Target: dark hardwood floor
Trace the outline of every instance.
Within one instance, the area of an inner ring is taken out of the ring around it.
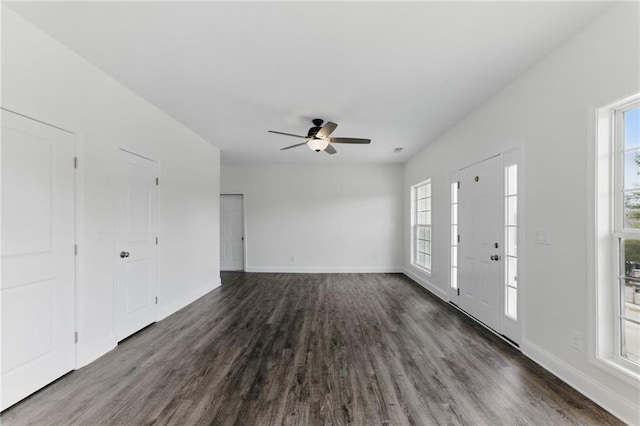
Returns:
[[[114,350],[88,366],[71,373],[1,414],[2,425],[122,424],[303,425],[378,425],[503,424],[507,425],[620,424],[618,420],[486,330],[398,274],[263,274],[223,273],[223,286],[168,318],[127,339]]]

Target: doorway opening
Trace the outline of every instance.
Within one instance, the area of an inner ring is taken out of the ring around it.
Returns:
[[[220,271],[241,271],[245,269],[244,218],[244,196],[241,194],[222,194],[220,197]]]

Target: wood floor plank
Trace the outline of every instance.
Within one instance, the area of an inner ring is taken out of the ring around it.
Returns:
[[[146,425],[476,425],[582,424],[619,425],[617,419],[454,309],[422,290],[401,274],[265,274],[223,273],[223,286],[166,319],[124,340],[118,347],[95,362],[60,379],[0,415],[2,425]]]

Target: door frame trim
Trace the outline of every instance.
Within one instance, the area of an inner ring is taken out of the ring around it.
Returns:
[[[219,197],[226,195],[237,195],[242,196],[243,222],[243,239],[242,243],[243,251],[243,271],[247,271],[248,260],[247,255],[248,228],[247,225],[247,214],[246,201],[247,197],[245,193],[236,191],[232,191],[230,192],[221,192]],[[219,200],[219,206],[221,204]]]

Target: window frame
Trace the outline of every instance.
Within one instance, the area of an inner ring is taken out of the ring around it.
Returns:
[[[433,229],[432,225],[433,221],[432,190],[432,183],[430,178],[415,185],[411,186],[411,265],[429,275],[431,274],[433,267]],[[429,230],[429,239],[424,241],[429,241],[429,253],[419,251],[418,244],[418,229],[422,227]],[[429,189],[425,191],[429,194],[423,198],[430,201],[424,203],[429,206],[423,210],[418,210],[418,191],[423,187]],[[429,265],[418,263],[418,253],[424,254],[429,260]],[[429,213],[429,215],[425,214],[425,218],[429,216],[429,220],[424,220],[428,223],[418,223],[418,217],[419,213]]]
[[[640,230],[624,229],[624,199],[622,190],[624,185],[624,150],[621,133],[624,129],[621,117],[623,113],[640,105],[640,93],[595,110],[594,147],[589,155],[592,174],[589,199],[590,255],[595,259],[589,271],[589,281],[590,317],[588,334],[589,340],[589,361],[628,383],[640,388],[640,365],[622,356],[621,336],[621,322],[622,298],[620,275],[621,262],[619,246],[621,239],[628,238],[640,239]]]
[[[612,117],[612,140],[614,168],[613,208],[614,212],[612,236],[612,245],[616,268],[616,287],[614,291],[614,299],[617,303],[614,309],[615,317],[613,335],[614,359],[632,369],[639,365],[622,355],[623,339],[622,326],[624,315],[624,296],[622,288],[622,283],[624,274],[622,246],[625,240],[640,240],[640,228],[627,228],[625,224],[625,193],[629,188],[625,188],[624,175],[624,166],[626,150],[624,144],[624,113],[636,108],[640,108],[640,98],[613,109],[611,113]],[[640,153],[640,147],[632,150]]]

